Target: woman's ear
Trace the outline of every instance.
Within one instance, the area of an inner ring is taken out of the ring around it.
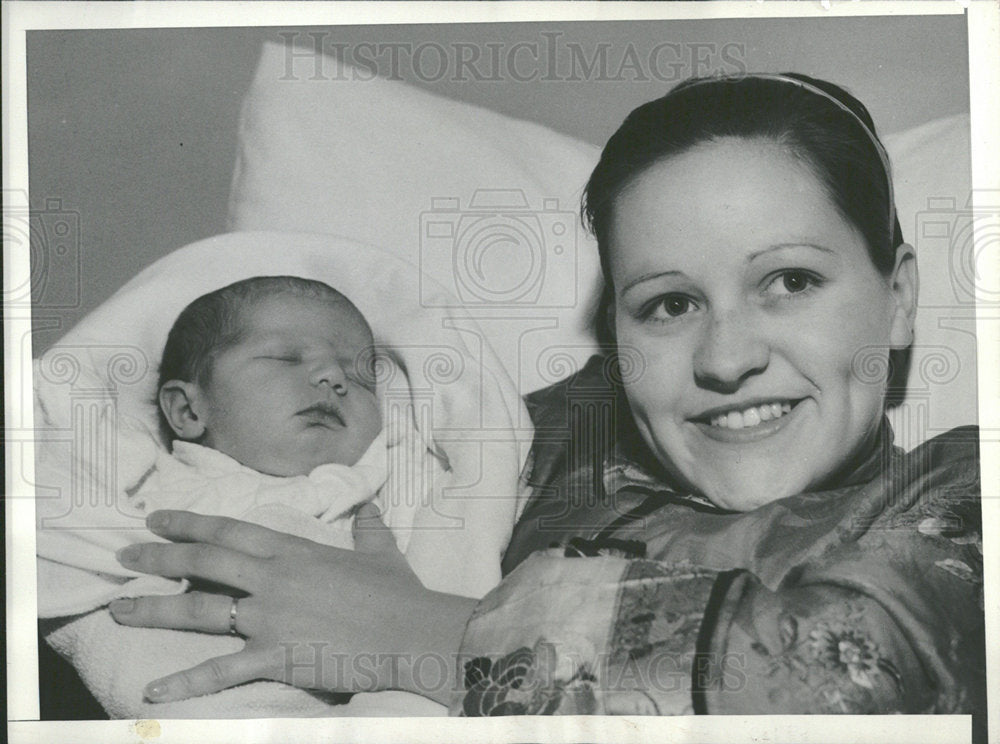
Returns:
[[[890,279],[890,289],[894,297],[895,305],[890,334],[890,348],[900,349],[909,347],[913,342],[914,326],[919,290],[919,278],[915,251],[909,244],[903,243],[896,250],[895,264]]]
[[[191,441],[200,439],[205,431],[205,423],[199,416],[198,410],[200,406],[200,390],[196,384],[179,380],[170,380],[161,386],[159,393],[159,404],[166,420],[177,437],[184,440]]]

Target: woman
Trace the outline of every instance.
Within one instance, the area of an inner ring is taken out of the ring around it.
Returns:
[[[955,430],[905,454],[893,447],[884,409],[890,370],[911,343],[918,285],[915,258],[896,221],[887,159],[865,107],[836,86],[790,74],[692,80],[633,112],[607,145],[585,191],[585,218],[598,239],[606,285],[601,332],[616,350],[562,383],[528,397],[537,431],[528,480],[535,490],[504,559],[506,580],[480,603],[425,590],[410,572],[375,513],[359,514],[356,553],[337,551],[242,523],[175,512],[152,514],[152,529],[183,544],[138,546],[121,560],[130,567],[167,576],[196,576],[234,587],[247,597],[195,594],[117,602],[111,609],[119,623],[241,633],[248,639],[244,651],[154,683],[146,691],[153,700],[178,699],[261,677],[335,690],[405,688],[449,704],[455,714],[765,712],[966,712],[984,709],[984,649],[977,437],[974,429]]]

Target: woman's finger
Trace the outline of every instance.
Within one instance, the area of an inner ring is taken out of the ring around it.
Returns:
[[[169,702],[212,693],[256,679],[265,678],[272,665],[270,655],[262,651],[249,651],[245,649],[237,653],[213,658],[196,666],[149,683],[144,690],[145,698],[152,702]]]
[[[399,550],[394,537],[382,520],[379,509],[371,503],[366,503],[357,512],[352,528],[356,552],[377,553]]]
[[[207,516],[185,511],[159,510],[147,516],[147,526],[156,534],[176,542],[192,542],[205,543],[240,551],[257,557],[266,558],[308,542],[302,539],[257,525],[227,517]]]
[[[262,565],[263,559],[225,548],[200,543],[182,544],[146,543],[130,545],[118,551],[117,559],[123,566],[141,572],[172,578],[199,578],[216,582],[252,593],[258,585],[264,570]]]
[[[109,608],[114,619],[122,625],[203,631],[210,633],[225,634],[230,632],[234,623],[236,632],[246,631],[247,598],[237,600],[231,596],[200,592],[190,592],[178,595],[118,599],[110,603]],[[234,614],[233,609],[234,601],[238,603]],[[239,617],[242,610],[243,618]]]

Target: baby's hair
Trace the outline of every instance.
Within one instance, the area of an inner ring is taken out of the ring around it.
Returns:
[[[334,305],[345,305],[363,319],[362,315],[347,297],[323,282],[294,276],[259,276],[239,281],[199,297],[187,306],[178,317],[170,330],[160,363],[157,390],[170,380],[180,380],[204,386],[210,382],[214,359],[222,352],[240,342],[246,328],[242,321],[246,310],[263,300],[283,295],[326,301]],[[168,439],[173,439],[173,433],[160,410],[161,429]]]

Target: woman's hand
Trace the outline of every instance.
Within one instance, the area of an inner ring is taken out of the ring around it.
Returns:
[[[209,693],[255,679],[277,680],[305,688],[340,691],[409,690],[446,703],[455,684],[458,646],[476,600],[426,590],[408,565],[373,505],[363,506],[354,524],[355,551],[337,549],[237,520],[176,511],[156,511],[147,518],[151,530],[176,544],[136,544],[119,552],[119,561],[128,568],[168,577],[200,578],[235,588],[242,596],[236,605],[235,630],[247,639],[244,649],[150,683],[144,693],[152,702],[166,702]],[[232,596],[191,591],[181,595],[117,600],[110,605],[112,615],[120,624],[192,630],[223,634],[231,632]]]

